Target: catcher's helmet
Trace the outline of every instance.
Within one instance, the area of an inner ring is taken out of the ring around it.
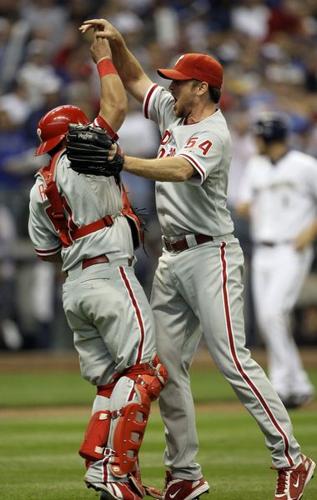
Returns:
[[[267,143],[279,141],[284,141],[288,134],[288,126],[286,120],[281,115],[273,113],[263,113],[255,122],[253,125],[253,131],[254,135],[259,136]]]
[[[37,132],[40,139],[41,143],[36,150],[35,155],[41,155],[50,151],[63,139],[68,131],[68,127],[70,123],[81,124],[88,124],[90,121],[82,110],[76,106],[68,105],[63,105],[53,109],[44,115],[39,122]]]

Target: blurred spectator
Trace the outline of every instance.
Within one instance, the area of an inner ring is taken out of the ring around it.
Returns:
[[[228,116],[230,116],[229,125],[232,141],[232,159],[230,169],[230,174],[228,188],[228,194],[227,198],[229,207],[235,207],[238,201],[241,180],[247,163],[251,157],[255,154],[256,150],[254,139],[250,131],[250,118],[246,112],[238,112]]]
[[[29,24],[23,19],[19,19],[16,21],[11,21],[9,26],[5,29],[4,37],[2,37],[1,63],[0,86],[4,91],[8,91],[16,78],[16,74],[23,57],[25,45],[29,34]]]
[[[26,90],[29,104],[34,110],[43,104],[43,95],[48,87],[54,86],[58,86],[58,78],[54,69],[50,63],[50,44],[44,40],[34,39],[28,44],[26,51],[26,62],[21,68],[18,73],[18,78]]]
[[[173,7],[165,0],[161,0],[156,3],[156,8],[154,12],[154,20],[155,32],[157,41],[161,48],[166,49],[177,48],[179,39],[179,19],[177,13]]]
[[[258,0],[243,0],[233,7],[232,12],[232,27],[241,32],[248,35],[251,38],[262,40],[266,37],[268,29],[268,21],[270,14],[270,10],[266,7],[265,2]]]
[[[5,94],[0,97],[0,110],[6,113],[8,117],[6,128],[10,129],[14,129],[14,128],[24,124],[27,120],[29,116],[31,111],[31,107],[30,103],[28,99],[28,95],[27,88],[23,81],[18,80],[10,93]]]
[[[6,170],[6,162],[12,157],[26,151],[29,148],[30,144],[26,137],[25,131],[21,126],[17,127],[12,118],[12,117],[8,111],[0,108],[0,184],[1,190],[0,192],[1,198],[8,196],[7,189],[19,188],[21,179],[17,177],[13,174]]]
[[[57,77],[52,75],[43,81],[41,92],[41,99],[38,106],[32,111],[28,119],[28,126],[26,131],[27,135],[30,139],[32,141],[33,149],[38,139],[37,134],[37,126],[38,122],[43,115],[50,110],[57,106],[62,104],[62,84],[61,80]]]
[[[306,55],[305,60],[306,64],[305,69],[305,87],[308,92],[310,92],[317,93],[317,50],[316,48],[313,52],[309,54],[309,56]]]
[[[271,9],[269,16],[267,25],[268,29],[267,37],[272,38],[276,32],[286,32],[291,35],[297,35],[305,32],[304,21],[305,15],[304,2],[300,2],[292,0],[283,0]]]
[[[68,18],[76,27],[81,25],[84,20],[91,18],[96,10],[98,4],[98,0],[90,0],[89,2],[86,0],[68,0],[68,10],[67,14]]]
[[[11,25],[8,19],[1,17],[0,18],[0,63],[2,67],[5,57],[5,55],[8,42],[10,37]]]
[[[14,309],[14,316],[19,326],[19,330],[23,349],[45,349],[54,347],[55,343],[53,332],[55,317],[55,277],[56,275],[54,266],[49,266],[47,263],[34,261],[32,257],[32,248],[26,245],[24,248],[15,248],[15,255],[17,263],[15,282]]]
[[[22,337],[16,322],[14,297],[15,295],[15,275],[16,269],[15,262],[12,255],[12,246],[16,238],[16,232],[14,218],[5,206],[0,205],[0,293],[1,298],[0,303],[0,348],[4,348],[10,350],[17,350],[21,348],[23,344]]]
[[[62,39],[67,17],[67,9],[54,0],[26,0],[21,3],[21,9],[20,13],[22,18],[27,21],[34,38],[42,38],[50,42],[56,50]]]

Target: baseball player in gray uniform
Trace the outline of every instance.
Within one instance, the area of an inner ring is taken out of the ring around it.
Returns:
[[[314,389],[303,367],[298,350],[290,330],[290,314],[297,300],[304,281],[310,269],[313,257],[312,243],[317,234],[317,163],[315,159],[299,151],[289,150],[287,121],[280,113],[262,113],[254,123],[253,130],[258,148],[258,155],[252,157],[247,166],[241,183],[240,202],[236,210],[242,215],[250,215],[252,237],[254,245],[252,264],[252,277],[255,308],[259,326],[267,347],[269,375],[273,386],[287,407],[298,407],[312,400]]]
[[[137,500],[144,497],[145,491],[140,481],[138,466],[138,455],[149,416],[151,402],[157,397],[166,380],[167,375],[156,354],[153,315],[145,295],[134,273],[132,235],[126,218],[122,210],[122,186],[119,178],[79,175],[71,169],[64,148],[69,123],[88,124],[89,120],[80,109],[72,106],[61,106],[47,113],[39,122],[39,135],[42,141],[37,150],[38,155],[48,153],[51,157],[50,164],[39,171],[30,195],[29,233],[38,256],[45,260],[62,262],[62,269],[67,275],[63,290],[63,305],[69,325],[74,335],[74,343],[79,355],[82,376],[98,388],[85,437],[79,452],[86,460],[87,471],[85,478],[87,486],[101,492],[104,499]],[[101,110],[93,125],[106,128],[114,139],[125,115],[127,99],[123,85],[112,63],[110,47],[107,41],[95,37],[91,50],[99,72],[101,83]]]
[[[161,143],[156,160],[124,156],[124,170],[156,181],[156,198],[158,214],[162,230],[164,248],[153,283],[152,304],[156,325],[158,351],[169,372],[169,380],[159,399],[161,412],[166,428],[166,442],[165,463],[169,470],[164,496],[164,500],[191,500],[208,491],[209,487],[196,460],[198,444],[195,422],[195,415],[188,370],[202,333],[212,357],[247,409],[257,421],[265,436],[278,476],[274,500],[299,500],[314,471],[315,463],[301,453],[300,446],[293,436],[291,423],[287,412],[264,372],[252,358],[245,344],[243,312],[243,255],[238,241],[233,235],[233,226],[226,204],[226,192],[231,153],[230,135],[224,118],[218,106],[223,78],[223,67],[212,57],[202,54],[183,54],[173,68],[157,70],[161,77],[172,80],[168,90],[153,83],[144,72],[137,60],[128,49],[121,34],[106,20],[96,19],[84,22],[80,29],[84,32],[92,28],[110,41],[114,63],[127,90],[143,104],[145,117],[157,121],[161,135]]]

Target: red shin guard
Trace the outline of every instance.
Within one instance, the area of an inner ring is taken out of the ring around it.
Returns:
[[[159,395],[167,380],[167,372],[164,366],[160,362],[158,357],[156,356],[152,363],[146,363],[142,365],[135,365],[125,372],[124,376],[135,381],[134,389],[139,399],[128,404],[118,412],[118,420],[113,435],[113,448],[115,456],[111,460],[112,464],[111,467],[113,474],[119,477],[133,472],[137,464],[139,451],[147,424],[150,411],[151,401],[154,401]],[[112,418],[116,417],[112,414]]]
[[[133,402],[129,404],[123,409],[118,421],[113,438],[113,446],[115,454],[111,468],[115,476],[123,476],[133,471],[138,459],[138,452],[141,446],[150,411],[150,403],[145,404]]]
[[[106,410],[102,410],[104,411],[99,411],[93,414],[89,422],[85,435],[84,440],[80,448],[79,453],[82,457],[89,461],[95,461],[104,458],[104,448],[107,443],[109,434],[111,418],[111,413]]]

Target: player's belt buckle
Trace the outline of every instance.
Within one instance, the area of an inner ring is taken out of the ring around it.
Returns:
[[[197,234],[191,234],[193,235],[188,235],[184,238],[181,239],[174,242],[170,241],[164,237],[163,238],[164,245],[166,249],[170,252],[175,253],[181,252],[188,249],[207,242],[213,241],[213,237],[209,235]]]
[[[187,242],[185,238],[172,242],[168,240],[164,237],[163,239],[165,248],[170,252],[175,253],[176,253],[180,252],[189,248]]]

